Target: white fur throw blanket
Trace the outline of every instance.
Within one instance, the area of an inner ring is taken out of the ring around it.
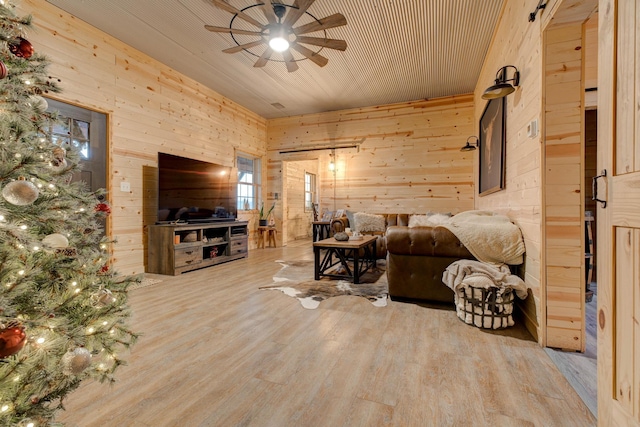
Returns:
[[[386,232],[385,221],[385,217],[381,215],[362,213],[363,212],[358,212],[354,214],[354,231],[363,233],[370,232]]]
[[[453,216],[447,223],[441,225],[452,232],[478,260],[488,263],[517,265],[523,263],[523,255],[525,251],[525,247],[521,232],[518,226],[512,223],[508,217],[490,211],[466,211]]]
[[[454,291],[454,300],[458,317],[467,324],[471,324],[481,328],[494,329],[504,328],[515,324],[512,317],[513,307],[513,292],[521,299],[527,298],[527,289],[525,283],[517,276],[510,274],[509,268],[505,265],[496,266],[472,260],[459,260],[449,265],[445,271],[442,279],[445,284]],[[483,301],[483,297],[487,299],[492,298],[495,294],[495,301]],[[489,294],[482,289],[491,291]]]

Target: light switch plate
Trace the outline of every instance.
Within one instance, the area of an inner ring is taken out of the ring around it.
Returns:
[[[538,132],[538,120],[536,119],[531,121],[527,127],[527,134],[529,138],[533,138],[537,136]]]
[[[129,192],[131,191],[131,187],[129,182],[124,181],[120,183],[120,190],[123,192]]]

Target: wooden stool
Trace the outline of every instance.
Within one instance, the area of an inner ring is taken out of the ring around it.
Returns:
[[[593,279],[593,268],[595,263],[594,254],[593,235],[592,224],[594,223],[595,219],[592,211],[585,211],[585,276],[586,282],[585,299],[587,303],[592,301],[594,293],[590,288],[590,284]]]
[[[277,247],[276,239],[277,237],[277,230],[275,227],[263,226],[259,226],[257,230],[258,232],[258,248],[265,248],[265,238],[267,239],[267,243],[269,247]]]
[[[276,239],[277,237],[277,229],[275,228],[269,228],[267,231],[267,237],[268,245],[270,248],[273,242],[273,248],[277,247]]]

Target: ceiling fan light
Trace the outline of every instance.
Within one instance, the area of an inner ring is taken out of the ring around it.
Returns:
[[[282,52],[286,51],[289,47],[290,46],[289,41],[284,38],[280,36],[272,37],[269,41],[269,45],[274,51],[278,52]]]

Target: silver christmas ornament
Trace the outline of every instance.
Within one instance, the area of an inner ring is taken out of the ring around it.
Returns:
[[[66,248],[70,245],[67,237],[59,233],[54,233],[45,237],[42,242],[45,247],[57,249],[55,248]]]
[[[117,299],[111,292],[110,290],[106,289],[101,289],[94,297],[95,305],[98,307],[102,307],[113,304]]]
[[[36,95],[31,95],[33,96],[30,96],[28,101],[30,105],[40,112],[44,112],[46,111],[48,107],[48,103],[44,97]]]
[[[2,190],[2,195],[9,203],[20,206],[30,205],[39,197],[39,191],[35,185],[21,177],[19,180],[8,183]]]

